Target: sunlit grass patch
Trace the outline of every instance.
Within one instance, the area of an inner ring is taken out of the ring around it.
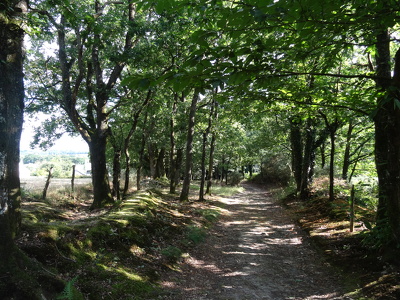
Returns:
[[[199,209],[198,212],[200,214],[204,217],[203,218],[209,222],[214,222],[217,220],[221,213],[221,210],[217,208],[207,208],[203,209]]]
[[[245,189],[243,187],[237,186],[228,186],[214,185],[216,186],[212,186],[211,190],[212,194],[214,194],[227,197],[232,196],[238,193],[242,193]]]
[[[202,202],[197,202],[198,190],[191,191],[191,201],[181,202],[178,197],[169,195],[167,189],[154,189],[133,192],[124,200],[120,201],[113,206],[93,212],[89,210],[88,200],[70,197],[67,190],[63,189],[58,196],[47,201],[25,202],[23,206],[24,239],[20,242],[29,242],[24,250],[32,256],[54,268],[67,283],[77,277],[73,284],[89,299],[153,299],[152,295],[157,294],[158,288],[154,285],[160,277],[159,271],[163,268],[172,270],[179,269],[177,262],[197,244],[205,240],[208,229],[219,217],[222,211],[213,200]],[[219,190],[228,195],[242,190],[236,187],[227,187]]]
[[[204,241],[206,237],[207,233],[206,229],[202,227],[198,227],[193,225],[191,225],[187,227],[187,229],[186,236],[188,240],[196,245]]]

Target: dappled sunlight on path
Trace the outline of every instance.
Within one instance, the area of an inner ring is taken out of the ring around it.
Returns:
[[[224,204],[225,214],[211,232],[205,243],[199,245],[181,267],[182,272],[174,274],[163,282],[163,286],[168,288],[172,292],[165,299],[311,299],[351,299],[341,296],[340,285],[327,264],[320,257],[304,238],[304,234],[285,213],[281,206],[274,202],[265,190],[249,185],[245,185],[246,191],[230,198],[224,198],[219,201]]]

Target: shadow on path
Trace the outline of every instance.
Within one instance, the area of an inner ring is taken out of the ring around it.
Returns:
[[[331,268],[309,244],[303,232],[297,227],[279,204],[275,203],[266,190],[246,184],[245,191],[230,198],[224,198],[220,200],[227,212],[216,225],[205,242],[198,246],[188,259],[181,266],[182,272],[173,275],[163,282],[163,286],[171,293],[163,299],[270,299],[276,300],[283,299],[351,299],[344,296],[338,280]]]

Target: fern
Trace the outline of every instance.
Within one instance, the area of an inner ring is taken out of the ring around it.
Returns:
[[[60,300],[76,300],[83,299],[83,298],[74,286],[74,285],[78,278],[78,276],[74,277],[74,278],[67,282],[62,293],[55,299]]]

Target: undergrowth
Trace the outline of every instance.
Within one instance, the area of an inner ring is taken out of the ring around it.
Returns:
[[[153,185],[149,191],[136,192],[125,200],[110,208],[94,212],[89,211],[88,199],[67,196],[51,198],[44,201],[32,196],[31,190],[23,205],[23,218],[21,235],[17,241],[20,248],[31,257],[43,263],[50,272],[56,274],[66,282],[64,290],[57,299],[147,299],[156,297],[161,292],[158,283],[161,273],[176,268],[175,264],[183,258],[191,248],[204,241],[209,227],[217,220],[221,210],[210,203],[187,202],[182,204],[173,196],[169,195],[161,188]],[[228,194],[230,189],[224,188],[220,192]],[[231,188],[235,192],[241,189]]]
[[[282,201],[288,209],[293,212],[302,228],[308,232],[317,247],[325,253],[328,260],[340,270],[346,277],[345,285],[352,286],[355,291],[348,296],[353,299],[399,299],[400,295],[399,276],[400,272],[398,261],[399,249],[392,245],[388,245],[390,233],[386,230],[387,226],[374,224],[374,219],[376,212],[376,187],[370,183],[366,184],[358,182],[355,188],[355,227],[353,232],[350,231],[350,196],[351,186],[342,181],[335,181],[335,198],[333,202],[328,201],[328,178],[322,177],[315,180],[313,185],[311,197],[305,200],[300,200],[293,192]]]

